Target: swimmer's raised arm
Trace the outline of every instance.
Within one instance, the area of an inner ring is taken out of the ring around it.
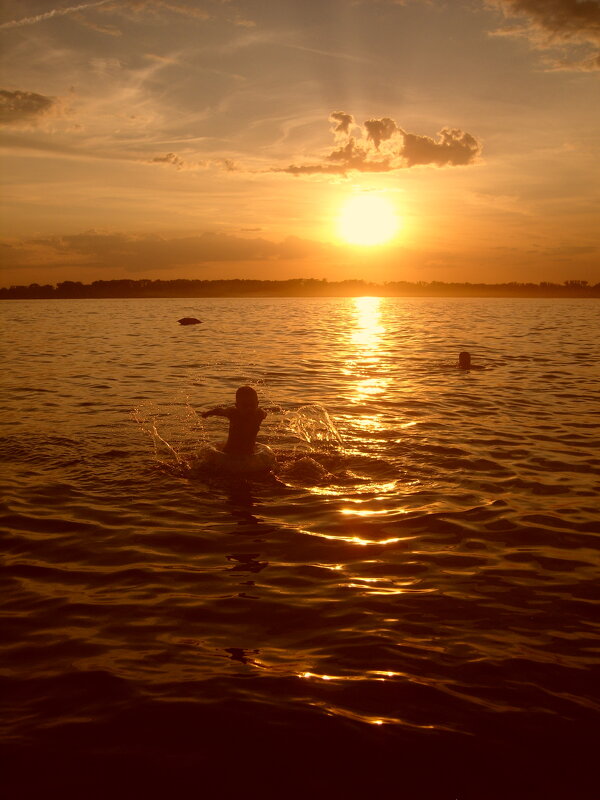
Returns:
[[[204,419],[211,416],[219,416],[229,418],[231,410],[232,409],[221,406],[219,406],[202,413],[201,415]]]

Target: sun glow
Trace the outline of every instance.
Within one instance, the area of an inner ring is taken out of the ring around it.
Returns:
[[[378,194],[368,193],[355,194],[343,205],[338,221],[338,234],[341,239],[350,244],[368,246],[383,244],[390,241],[398,231],[399,221],[395,208],[392,202]]]

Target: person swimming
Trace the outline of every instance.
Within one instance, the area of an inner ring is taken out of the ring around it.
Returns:
[[[235,456],[251,456],[254,452],[258,431],[267,414],[265,410],[260,408],[257,393],[251,386],[240,386],[236,392],[235,406],[227,407],[219,406],[204,412],[200,415],[204,418],[215,416],[226,417],[229,421],[229,430],[227,442],[222,448],[223,452]]]

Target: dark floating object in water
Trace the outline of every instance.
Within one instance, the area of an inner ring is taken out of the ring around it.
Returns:
[[[178,320],[178,321],[180,325],[192,325],[201,323],[201,320],[198,319],[193,317],[185,317]]]
[[[471,357],[470,352],[464,351],[459,353],[458,364],[459,368],[462,369],[467,370],[471,369]]]
[[[466,371],[475,370],[480,370],[484,369],[484,366],[478,365],[473,365],[471,362],[471,357],[470,352],[464,351],[459,353],[458,364],[458,368]]]

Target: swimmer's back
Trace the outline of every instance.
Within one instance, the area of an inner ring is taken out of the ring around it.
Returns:
[[[242,410],[236,407],[230,407],[224,410],[230,423],[227,442],[224,448],[224,452],[233,455],[241,455],[245,456],[253,453],[257,435],[261,424],[266,416],[266,412],[262,408],[257,408],[249,410]]]

